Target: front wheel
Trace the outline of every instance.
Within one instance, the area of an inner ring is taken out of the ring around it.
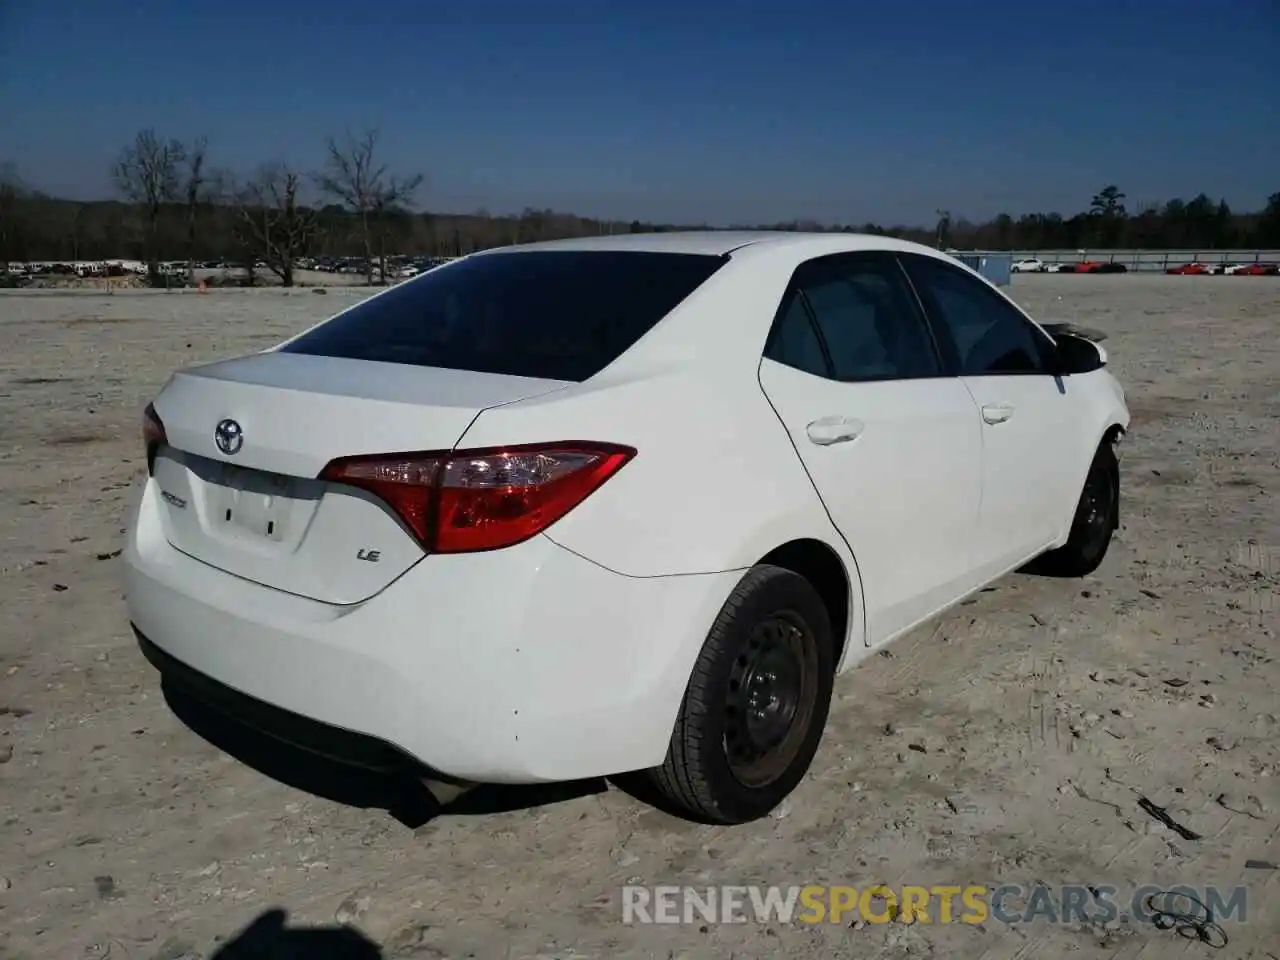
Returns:
[[[1035,571],[1062,577],[1082,577],[1092,573],[1099,567],[1108,550],[1114,531],[1119,526],[1119,466],[1113,446],[1104,442],[1099,448],[1090,467],[1076,510],[1067,542],[1064,546],[1043,555],[1034,564]]]
[[[749,570],[727,600],[710,631],[693,670],[680,710],[664,765],[648,772],[649,780],[666,801],[697,820],[725,824],[744,823],[766,815],[797,787],[813,760],[827,720],[834,677],[834,647],[828,611],[809,581],[785,568],[762,565]]]

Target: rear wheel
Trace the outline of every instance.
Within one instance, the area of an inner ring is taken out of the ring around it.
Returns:
[[[1074,517],[1068,540],[1065,545],[1042,556],[1035,563],[1036,571],[1062,577],[1082,577],[1096,571],[1105,556],[1119,520],[1119,468],[1114,449],[1110,443],[1103,443],[1099,448],[1089,470]]]
[[[829,709],[834,673],[834,646],[827,609],[809,581],[785,568],[763,565],[750,569],[730,595],[707,637],[687,687],[664,765],[647,773],[652,784],[667,802],[696,819],[720,823],[743,823],[764,816],[793,791],[808,770],[823,733]]]

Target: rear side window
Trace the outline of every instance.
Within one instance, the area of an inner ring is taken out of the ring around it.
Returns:
[[[850,381],[926,378],[939,374],[939,365],[925,324],[913,301],[905,276],[892,260],[882,257],[852,255],[832,258],[811,271],[800,270],[801,285],[827,345],[837,380]]]
[[[797,290],[790,294],[789,305],[783,313],[776,328],[772,341],[767,347],[765,354],[768,358],[812,375],[830,378],[830,373],[822,345],[805,304]]]
[[[590,378],[621,355],[722,266],[726,257],[632,251],[530,251],[482,255],[436,269],[360,304],[282,348],[286,352],[578,382]]]
[[[765,356],[806,372],[844,382],[926,378],[940,375],[941,369],[930,335],[904,274],[892,258],[875,255],[853,254],[829,256],[806,262],[797,269],[788,296],[792,298],[778,322]]]

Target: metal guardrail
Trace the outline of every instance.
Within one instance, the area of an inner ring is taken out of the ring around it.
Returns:
[[[1132,272],[1162,272],[1178,265],[1196,262],[1208,265],[1225,264],[1280,263],[1280,250],[1237,249],[1233,250],[1209,250],[1188,248],[1179,250],[1149,250],[1135,249],[1113,250],[1084,249],[1064,250],[1016,250],[1008,254],[1014,262],[1024,259],[1039,259],[1049,264],[1076,263],[1085,260],[1120,263]]]

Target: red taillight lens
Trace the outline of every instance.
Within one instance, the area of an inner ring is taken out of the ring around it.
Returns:
[[[321,479],[352,485],[376,495],[396,512],[427,550],[439,553],[473,552],[509,546],[530,538],[553,524],[595,491],[635,455],[634,448],[595,443],[558,443],[442,453],[392,455],[341,459],[330,463],[320,475]]]
[[[149,475],[153,472],[156,453],[160,445],[165,444],[167,440],[164,424],[158,416],[152,403],[148,403],[144,410],[142,418],[142,431]]]
[[[452,454],[440,477],[435,550],[439,552],[464,552],[504,547],[532,537],[564,516],[623,466],[636,453],[633,449],[584,445],[464,452]]]
[[[395,512],[425,546],[430,539],[432,496],[436,479],[447,455],[419,455],[407,454],[402,456],[349,458],[332,461],[320,474],[320,479],[345,484],[365,490],[379,498]]]

